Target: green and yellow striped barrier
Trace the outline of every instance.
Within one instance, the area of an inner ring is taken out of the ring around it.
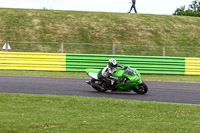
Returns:
[[[90,68],[100,69],[104,68],[107,64],[109,59],[112,58],[116,59],[120,64],[126,65],[138,69],[141,73],[158,74],[169,74],[192,75],[200,75],[200,58],[196,58],[174,57],[152,56],[135,56],[115,55],[111,55],[89,54],[63,54],[41,53],[37,53],[15,52],[0,52],[0,69],[9,70],[25,70],[48,71],[85,71],[85,69]]]
[[[0,69],[15,70],[28,70],[47,71],[66,71],[66,54],[58,54],[40,53],[24,53],[18,52],[20,53],[7,52],[9,53],[4,52],[0,52]]]
[[[186,59],[182,58],[155,56],[135,56],[115,55],[106,55],[86,54],[67,54],[66,59],[67,71],[84,71],[86,67],[87,68],[95,68],[99,69],[104,68],[107,64],[109,59],[112,58],[116,59],[119,63],[128,66],[133,67],[137,69],[142,73],[148,73],[167,74],[184,74],[185,72],[185,60]]]
[[[187,58],[186,56],[185,61],[185,75],[200,75],[200,58]]]

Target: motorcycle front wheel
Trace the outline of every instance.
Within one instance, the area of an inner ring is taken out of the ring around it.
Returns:
[[[133,88],[133,91],[137,93],[138,94],[146,94],[148,92],[148,88],[146,84],[143,82],[141,83],[143,84],[138,85],[139,87],[139,89]]]

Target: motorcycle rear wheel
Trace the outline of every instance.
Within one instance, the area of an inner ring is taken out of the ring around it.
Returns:
[[[138,94],[146,94],[148,92],[148,88],[146,84],[143,82],[141,82],[143,83],[139,85],[139,89],[133,88],[133,91],[137,93]]]
[[[98,83],[98,81],[94,79],[91,80],[92,83],[94,83],[90,85],[97,91],[100,92],[106,92],[108,90],[102,87],[98,87],[101,85],[98,85],[97,81]]]

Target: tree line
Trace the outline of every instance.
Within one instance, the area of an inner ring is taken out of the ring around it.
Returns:
[[[188,16],[200,17],[200,0],[195,0],[191,2],[193,3],[189,5],[188,9],[185,8],[185,5],[180,7],[181,8],[177,8],[175,12],[174,11],[173,15]]]

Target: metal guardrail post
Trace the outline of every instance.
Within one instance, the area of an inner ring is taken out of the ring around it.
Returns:
[[[115,55],[115,46],[117,45],[113,44],[113,55]]]
[[[62,41],[61,46],[61,53],[65,52],[64,51],[64,43]]]
[[[58,45],[58,48],[55,49],[56,52],[61,53],[68,52],[64,49],[65,45],[66,47],[69,45],[73,47],[72,45],[81,45],[79,44],[88,45],[99,45],[104,47],[109,47],[109,54],[114,55],[118,54],[119,55],[124,53],[124,51],[118,52],[120,51],[116,51],[116,46],[117,48],[119,44],[113,44],[109,43],[105,44],[85,43],[73,43],[55,42],[36,42],[16,41],[2,40],[4,41],[0,41],[0,43],[4,43],[3,48],[2,46],[3,51],[8,52],[11,50],[10,43],[13,45],[14,44],[35,44],[39,45],[48,44]],[[195,56],[199,57],[200,56],[198,53],[200,52],[195,52],[196,54],[194,55],[194,53],[190,52],[190,55],[185,55],[187,54],[185,53],[190,51],[185,51],[183,54],[179,55],[177,54],[179,53],[173,53],[173,49],[178,49],[177,52],[181,53],[181,50],[193,50],[200,51],[200,47],[196,46],[197,47],[187,46],[156,46],[155,49],[156,47],[155,51],[154,49],[148,53],[144,52],[139,54],[145,56],[149,54],[150,54],[154,56],[179,56]],[[150,49],[155,47],[154,46],[148,45],[136,45],[130,44],[128,45],[126,44],[122,46],[125,47],[129,47],[129,46],[133,48],[134,47],[141,47],[142,50],[146,50],[147,51],[149,49],[145,49],[145,47],[150,48]],[[106,53],[108,52],[103,49],[100,49],[99,53]],[[23,52],[28,52],[23,50],[25,49],[20,49],[19,45],[17,48],[17,50],[22,50],[18,52],[20,52],[25,51]],[[45,52],[51,52],[42,49],[38,51]],[[49,45],[47,45],[47,47],[52,47]],[[11,51],[15,52],[14,51],[16,48]],[[77,53],[80,53],[78,50]],[[80,49],[82,48],[76,47]],[[135,53],[131,53],[129,54],[133,54]],[[156,53],[153,52],[157,51],[156,52]],[[86,48],[88,47],[83,47]],[[96,51],[91,51],[94,52]],[[110,51],[111,50],[113,51]],[[169,51],[166,51],[167,50]],[[170,55],[169,54],[170,52]]]
[[[163,56],[166,56],[166,48],[167,47],[163,46]]]

